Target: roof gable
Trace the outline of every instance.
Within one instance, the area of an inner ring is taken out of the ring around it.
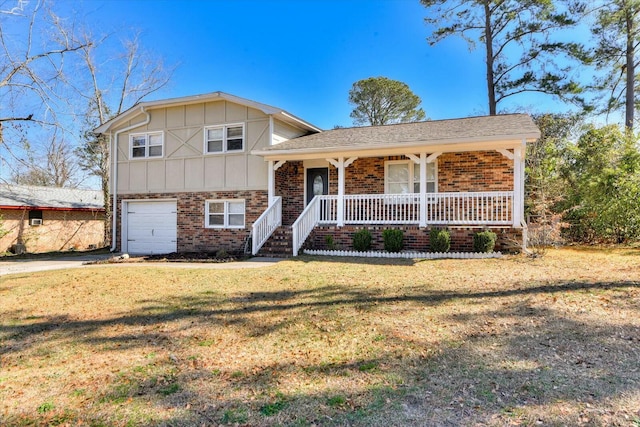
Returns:
[[[283,109],[236,96],[223,92],[219,91],[205,94],[151,101],[147,101],[139,103],[95,129],[94,132],[98,134],[102,134],[111,132],[115,126],[140,114],[144,110],[150,110],[158,108],[162,108],[223,100],[256,109],[262,111],[264,114],[273,116],[283,121],[311,132],[321,132],[321,129],[304,120],[301,119]]]
[[[104,210],[104,200],[102,192],[97,190],[87,190],[64,188],[31,186],[15,185],[0,185],[0,208],[24,208],[45,209],[86,210]]]

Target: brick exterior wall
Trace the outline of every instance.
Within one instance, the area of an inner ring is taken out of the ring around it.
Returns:
[[[329,226],[322,226],[315,228],[305,243],[304,248],[322,250],[327,250],[326,236],[331,236],[336,249],[345,250],[353,250],[353,234],[364,227],[372,233],[372,250],[377,251],[385,250],[382,234],[385,229],[395,228],[404,230],[404,249],[410,251],[429,252],[429,241],[430,227],[422,229],[417,226],[395,226],[391,225],[383,226],[363,226],[347,225],[343,227]],[[473,235],[479,231],[490,230],[497,234],[496,251],[509,252],[519,251],[522,240],[522,230],[509,228],[450,227],[451,239],[451,252],[473,252]]]
[[[20,241],[25,245],[27,252],[32,253],[55,251],[64,251],[72,249],[79,250],[85,250],[103,247],[105,243],[104,238],[105,225],[103,212],[52,210],[42,210],[43,223],[39,226],[30,226],[28,210],[1,210],[0,215],[2,219],[2,229],[9,232],[0,239],[0,252],[8,251],[12,246]]]
[[[438,157],[438,192],[470,192],[493,191],[512,191],[514,183],[513,178],[513,161],[494,151],[447,153]]]
[[[252,225],[268,206],[268,195],[266,191],[241,191],[221,192],[212,192],[157,193],[153,194],[130,194],[118,196],[117,211],[117,250],[121,251],[121,209],[123,200],[177,199],[177,252],[214,252],[223,249],[230,253],[239,253],[243,251],[246,238],[250,235]],[[223,229],[205,228],[205,201],[216,199],[245,199],[245,229]]]
[[[305,170],[301,161],[287,162],[280,167],[275,173],[276,195],[282,197],[282,225],[289,226],[293,224],[305,207],[304,192],[304,176]]]

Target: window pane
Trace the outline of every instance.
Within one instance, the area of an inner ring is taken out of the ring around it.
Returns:
[[[414,180],[413,187],[413,192],[416,193],[420,193],[420,183],[415,181]]]
[[[146,140],[145,136],[136,136],[132,137],[132,146],[135,147],[142,147],[146,145]]]
[[[223,138],[223,129],[221,128],[216,128],[214,129],[208,129],[207,132],[207,139],[210,140],[222,140]]]
[[[435,182],[428,182],[426,187],[426,191],[429,193],[435,193]]]
[[[224,215],[215,214],[211,214],[210,216],[209,214],[209,225],[214,226],[224,226]]]
[[[209,212],[213,214],[214,213],[224,214],[224,202],[210,202],[209,205]]]
[[[227,128],[227,138],[229,139],[242,138],[243,134],[242,130],[243,130],[242,126],[237,126],[239,127],[231,127]]]
[[[239,213],[244,214],[244,202],[229,202],[229,213],[232,214],[237,214]]]
[[[405,194],[409,193],[409,187],[407,183],[390,183],[388,186],[390,195],[391,194]]]
[[[149,145],[161,145],[162,143],[162,135],[160,134],[151,134],[153,135],[149,135]]]
[[[241,139],[230,139],[228,140],[227,141],[227,150],[231,151],[238,150],[242,150],[243,148],[243,140]]]
[[[145,147],[134,147],[132,150],[132,155],[134,158],[145,157]]]
[[[317,175],[314,179],[313,184],[313,194],[316,195],[323,195],[324,191],[324,183],[323,178],[321,175]]]
[[[230,214],[229,217],[229,226],[243,226],[244,224],[244,214]]]
[[[435,181],[435,177],[436,165],[435,163],[428,163],[427,166],[427,180],[430,181]]]
[[[150,146],[149,149],[149,157],[153,157],[162,156],[162,147],[161,145],[159,146]]]
[[[409,178],[408,169],[408,164],[389,164],[388,167],[388,175],[389,173],[388,180],[390,182],[408,182],[408,176]]]
[[[218,140],[220,141],[209,141],[207,144],[207,152],[222,152],[222,140]]]

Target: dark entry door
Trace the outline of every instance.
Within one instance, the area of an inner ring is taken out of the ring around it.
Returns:
[[[306,205],[310,202],[315,195],[328,195],[328,168],[311,168],[307,169],[306,200]]]

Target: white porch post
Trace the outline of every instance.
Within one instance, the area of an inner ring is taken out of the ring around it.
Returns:
[[[271,206],[274,201],[276,196],[275,191],[275,172],[287,161],[283,160],[276,162],[272,160],[268,160],[268,205]]]
[[[512,209],[513,228],[519,228],[523,219],[524,193],[524,165],[523,146],[518,146],[514,148],[513,156],[514,166],[514,181],[513,204]]]
[[[345,161],[344,157],[341,157],[336,160],[332,159],[326,159],[330,164],[337,168],[338,172],[338,189],[337,210],[336,214],[337,218],[337,226],[340,227],[344,226],[344,213],[345,177],[345,168],[352,164],[358,157],[352,157]]]
[[[272,204],[275,197],[275,178],[274,161],[269,159],[268,164],[268,202],[269,206]]]
[[[345,184],[344,171],[345,173],[344,161],[344,157],[340,157],[338,161],[338,190],[337,213],[337,226],[341,228],[344,224],[344,202]]]
[[[427,181],[427,158],[426,153],[420,153],[420,214],[419,227],[426,227],[427,225],[426,193],[427,191],[426,185]]]

